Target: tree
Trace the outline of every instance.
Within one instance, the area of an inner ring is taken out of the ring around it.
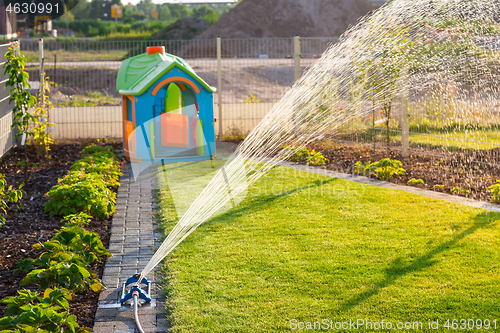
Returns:
[[[382,113],[386,119],[386,140],[387,148],[390,149],[390,125],[393,103],[398,96],[402,71],[410,66],[410,61],[415,44],[410,37],[410,27],[402,25],[391,25],[389,26],[372,26],[366,37],[360,42],[366,53],[357,65],[360,75],[360,79],[366,87],[368,97],[381,108]]]

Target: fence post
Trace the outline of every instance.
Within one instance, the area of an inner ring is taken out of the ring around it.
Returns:
[[[296,83],[299,80],[301,76],[300,57],[301,50],[300,49],[300,37],[299,35],[295,35],[294,40],[294,79]],[[294,110],[292,117],[293,127],[295,137],[298,137],[300,134],[300,124],[297,118],[297,110]]]
[[[219,35],[217,38],[217,62],[218,84],[217,90],[218,94],[218,118],[217,120],[219,124],[219,134],[218,141],[221,142],[223,138],[223,128],[222,124],[223,120],[222,113],[222,85],[221,64],[221,38]]]
[[[42,92],[43,85],[44,79],[44,42],[43,38],[40,38],[39,41],[39,64],[40,78],[39,93]]]
[[[300,37],[299,35],[295,35],[294,40],[294,78],[296,82],[301,76],[300,56],[301,52],[300,41]]]
[[[408,84],[409,80],[408,76],[409,74],[406,68],[402,73],[401,102],[400,122],[402,137],[402,158],[409,158],[409,86]]]

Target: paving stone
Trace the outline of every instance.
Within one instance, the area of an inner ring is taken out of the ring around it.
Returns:
[[[117,308],[109,308],[109,305],[117,305],[121,292],[121,284],[134,274],[141,271],[154,253],[154,245],[159,242],[154,237],[159,237],[159,233],[155,232],[155,226],[153,218],[153,210],[156,206],[153,201],[151,177],[143,177],[140,182],[134,182],[129,169],[121,178],[121,186],[118,190],[116,207],[118,212],[114,214],[112,223],[109,250],[115,255],[108,259],[105,266],[103,277],[103,282],[109,287],[100,294],[99,303],[101,307],[97,310],[94,328],[94,332],[103,333],[124,333],[137,332],[133,317],[133,309],[123,311],[121,307]],[[168,330],[164,316],[157,317],[158,313],[162,313],[162,306],[139,308],[141,324],[146,332],[164,332]],[[158,292],[154,287],[151,294],[156,300]],[[156,282],[154,274],[150,274],[149,280]],[[161,324],[157,325],[157,318],[161,318]]]

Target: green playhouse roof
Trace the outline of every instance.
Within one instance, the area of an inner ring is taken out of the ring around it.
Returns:
[[[118,72],[116,88],[119,93],[123,95],[141,95],[163,75],[174,67],[178,67],[182,69],[196,80],[210,92],[214,92],[216,89],[210,86],[194,72],[194,71],[182,58],[166,53],[165,54],[157,53],[150,55],[146,53],[124,60]]]

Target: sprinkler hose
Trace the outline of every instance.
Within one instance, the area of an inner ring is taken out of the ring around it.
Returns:
[[[133,298],[134,314],[134,318],[137,328],[140,333],[144,333],[144,331],[140,323],[138,316],[138,301],[139,293],[136,291],[134,291],[133,294]]]

